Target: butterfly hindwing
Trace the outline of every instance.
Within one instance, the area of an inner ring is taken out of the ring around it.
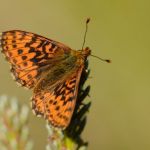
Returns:
[[[46,89],[37,94],[34,95],[32,99],[32,107],[36,115],[42,114],[53,126],[62,128],[66,128],[70,122],[75,106],[77,97],[78,87],[83,66],[82,68],[79,68],[72,74],[67,77],[64,81],[56,83],[55,87],[51,89],[50,90]]]

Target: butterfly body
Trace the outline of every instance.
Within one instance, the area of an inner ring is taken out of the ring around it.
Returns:
[[[17,30],[13,30],[11,31],[3,32],[0,41],[3,53],[8,61],[12,65],[11,71],[14,76],[16,81],[23,86],[33,90],[32,104],[32,108],[35,114],[42,116],[48,120],[53,126],[58,127],[64,129],[69,125],[75,106],[77,97],[79,83],[82,71],[83,71],[85,62],[87,58],[91,52],[89,48],[84,48],[86,49],[76,51],[63,44],[36,34],[28,32]]]

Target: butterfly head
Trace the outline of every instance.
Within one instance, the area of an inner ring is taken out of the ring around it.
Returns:
[[[91,55],[91,51],[89,47],[86,47],[86,48],[81,51],[81,52],[84,57],[89,57],[87,56]]]

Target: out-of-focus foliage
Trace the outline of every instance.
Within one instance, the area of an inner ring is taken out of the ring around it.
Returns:
[[[9,100],[7,96],[0,96],[0,150],[32,150],[33,145],[30,139],[29,138],[28,118],[28,114],[29,110],[27,106],[25,105],[24,104],[21,108],[20,106],[15,98]]]

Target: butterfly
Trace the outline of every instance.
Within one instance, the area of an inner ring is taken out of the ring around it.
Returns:
[[[7,60],[11,65],[11,71],[17,83],[21,84],[20,85],[29,89],[33,89],[33,96],[31,100],[32,109],[37,116],[43,116],[47,120],[55,127],[59,128],[64,129],[68,126],[71,120],[73,114],[77,99],[79,83],[82,72],[84,69],[87,58],[91,53],[91,51],[88,47],[81,50],[74,50],[67,46],[61,43],[47,38],[33,33],[19,30],[12,30],[10,31],[2,32],[0,38],[0,43],[2,52],[5,56]]]

